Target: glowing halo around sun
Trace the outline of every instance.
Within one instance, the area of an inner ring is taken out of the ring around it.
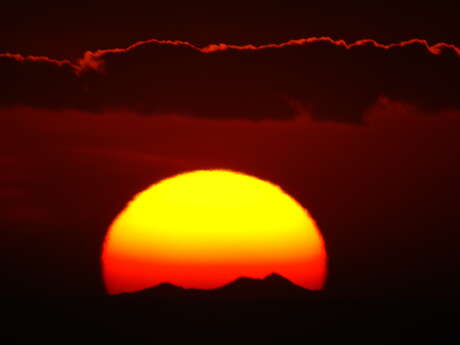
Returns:
[[[109,294],[138,291],[166,282],[187,288],[212,289],[226,284],[242,276],[257,278],[262,278],[272,273],[277,273],[297,284],[308,289],[321,289],[325,282],[327,257],[323,239],[317,226],[308,211],[276,185],[258,178],[227,170],[201,170],[181,174],[161,181],[135,196],[113,222],[109,228],[103,247],[102,258],[103,278]]]

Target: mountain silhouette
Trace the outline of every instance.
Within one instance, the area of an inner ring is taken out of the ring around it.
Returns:
[[[311,293],[311,291],[294,284],[289,280],[278,274],[273,273],[262,279],[256,279],[244,277],[239,278],[228,284],[214,290],[216,294],[225,297],[252,297],[250,298],[259,297],[289,297],[294,295],[298,296],[299,295]]]
[[[117,345],[134,344],[175,344],[228,345],[243,344],[247,345],[278,344],[335,344],[339,343],[384,345],[405,344],[460,344],[458,333],[458,301],[437,299],[398,299],[391,295],[379,297],[357,299],[330,294],[326,291],[311,291],[300,287],[278,274],[271,274],[262,279],[241,277],[223,286],[210,290],[187,289],[168,283],[163,283],[141,291],[111,296],[68,298],[47,295],[39,298],[12,298],[3,296],[2,309],[6,322],[0,338],[6,344],[62,344],[63,339],[72,344],[92,343]]]
[[[306,289],[295,284],[286,278],[276,273],[272,273],[264,278],[260,279],[245,277],[241,277],[223,286],[213,289],[208,290],[202,289],[189,289],[177,286],[170,283],[163,283],[137,292],[123,293],[115,296],[123,296],[161,298],[184,298],[194,296],[202,298],[244,299],[247,298],[299,298],[316,296],[319,292]]]

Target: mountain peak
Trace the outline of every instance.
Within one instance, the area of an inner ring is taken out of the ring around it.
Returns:
[[[245,277],[240,277],[233,281],[221,287],[211,290],[187,289],[176,286],[170,283],[162,283],[151,288],[146,289],[134,294],[154,297],[179,298],[194,296],[200,296],[218,298],[244,299],[249,298],[290,298],[294,296],[301,297],[311,294],[311,291],[295,284],[288,279],[276,273],[272,273],[261,279]]]
[[[213,291],[216,291],[213,293],[226,297],[239,297],[244,298],[249,297],[253,298],[262,297],[290,297],[294,295],[303,295],[309,292],[309,291],[293,283],[284,277],[276,273],[272,273],[262,279],[257,279],[245,277],[241,277]]]
[[[291,282],[288,279],[276,273],[272,273],[268,275],[262,280],[266,281],[268,281]]]

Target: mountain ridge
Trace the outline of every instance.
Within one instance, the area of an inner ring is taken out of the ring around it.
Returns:
[[[188,298],[192,297],[225,299],[268,298],[276,298],[287,299],[294,298],[311,297],[319,295],[321,291],[311,290],[307,289],[295,284],[288,279],[277,273],[272,273],[262,278],[252,278],[244,276],[238,278],[226,284],[213,289],[204,289],[186,288],[166,282],[138,291],[121,293],[112,297],[125,297],[162,298],[170,299],[173,298]]]

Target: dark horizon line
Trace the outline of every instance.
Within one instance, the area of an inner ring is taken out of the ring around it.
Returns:
[[[122,292],[114,294],[108,294],[111,296],[117,296],[139,294],[145,294],[158,292],[162,289],[171,289],[168,291],[174,290],[181,293],[204,293],[202,294],[211,293],[216,293],[224,291],[228,289],[238,289],[238,284],[267,284],[271,282],[278,282],[279,286],[283,286],[299,292],[304,292],[308,293],[313,292],[320,292],[324,290],[320,289],[308,289],[294,283],[279,273],[273,272],[262,278],[253,278],[245,276],[241,276],[223,285],[213,288],[206,289],[194,288],[187,288],[168,282],[162,282],[153,286],[139,290],[128,292]]]

